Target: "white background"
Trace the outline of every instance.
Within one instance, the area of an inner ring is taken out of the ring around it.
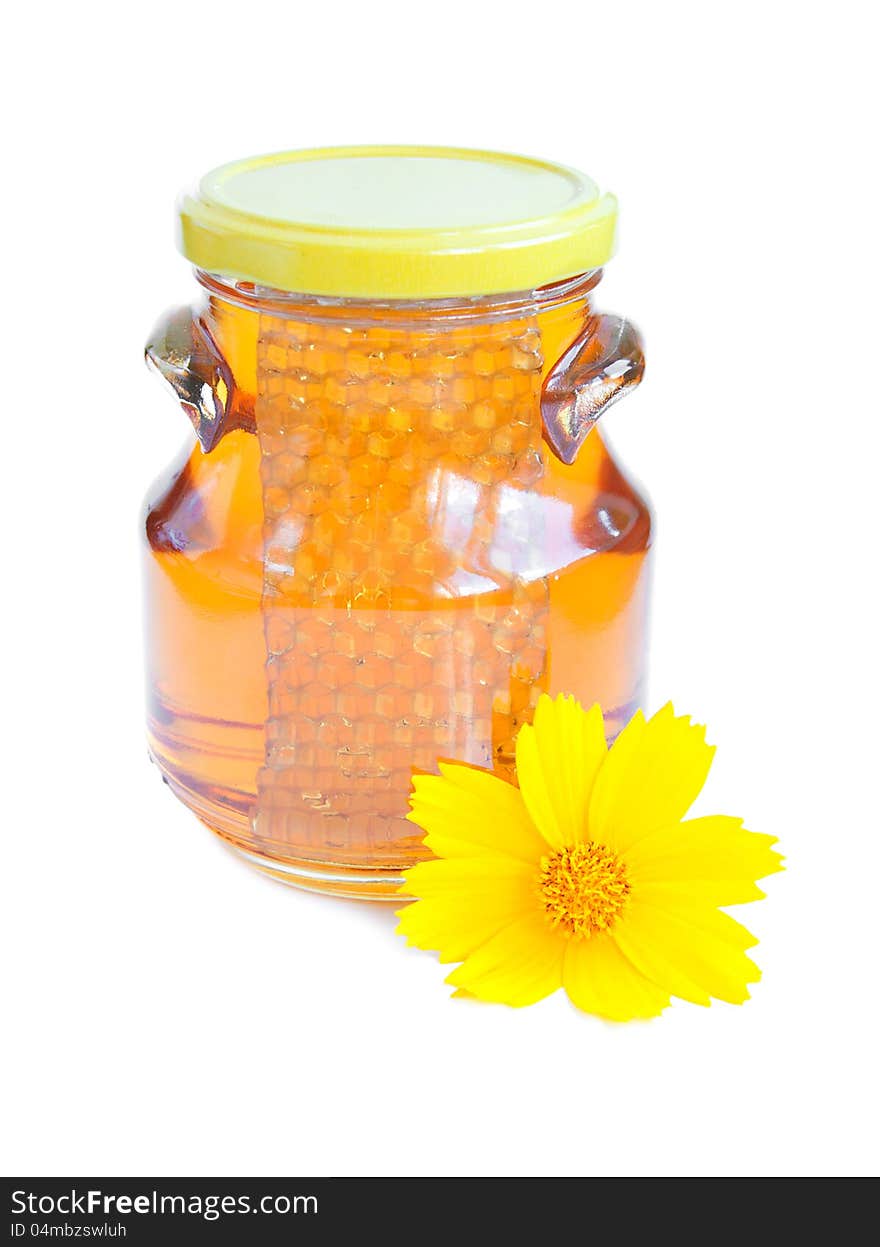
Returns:
[[[3,370],[4,803],[3,1170],[15,1174],[768,1174],[876,1173],[878,802],[876,526],[878,290],[876,12],[871,4],[590,4],[444,3],[224,4],[15,5],[4,17]],[[561,995],[524,1012],[449,1000],[440,965],[395,937],[389,910],[299,895],[247,871],[175,802],[147,761],[142,728],[138,522],[140,497],[186,436],[183,418],[141,366],[141,342],[160,310],[196,291],[172,238],[175,195],[209,167],[242,154],[285,147],[376,141],[462,144],[526,151],[585,168],[622,200],[619,250],[600,291],[602,307],[632,315],[646,334],[650,365],[643,387],[607,418],[612,440],[628,470],[645,483],[659,515],[649,708],[668,700],[706,723],[720,753],[699,810],[732,812],[780,838],[790,866],[741,917],[758,933],[764,978],[744,1008],[676,1006],[655,1023],[614,1027],[576,1013]]]

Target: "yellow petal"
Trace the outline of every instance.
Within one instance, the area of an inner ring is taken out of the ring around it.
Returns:
[[[703,902],[692,894],[690,885],[658,884],[639,884],[635,901],[677,918],[702,934],[727,942],[735,948],[745,950],[755,946],[759,941],[748,929],[732,917],[716,908]]]
[[[628,875],[634,885],[645,883],[666,883],[686,886],[695,900],[701,900],[710,905],[730,905],[761,898],[765,894],[756,886],[756,880],[782,869],[782,858],[771,848],[776,838],[746,830],[739,819],[723,816],[707,816],[663,828],[641,839],[623,853]]]
[[[701,790],[711,765],[714,749],[705,743],[705,728],[692,725],[687,717],[676,717],[671,705],[667,705],[646,722],[640,710],[628,723],[608,753],[594,784],[589,813],[589,838],[619,852],[625,850],[653,831],[680,821]]]
[[[400,912],[397,933],[405,936],[409,945],[438,952],[440,963],[461,962],[504,927],[514,921],[523,911],[498,901],[464,911],[456,899],[438,900],[419,900]]]
[[[596,776],[607,754],[602,714],[598,704],[587,711],[572,697],[560,695],[554,700],[545,694],[539,698],[532,725],[525,725],[520,729],[516,744],[517,778],[524,802],[535,825],[550,845],[558,849],[584,839],[590,798]]]
[[[519,790],[490,773],[463,764],[440,763],[441,775],[418,775],[414,776],[409,819],[426,831],[425,844],[440,857],[482,856],[489,852],[502,853],[536,865],[547,848],[531,821]]]
[[[498,932],[472,954],[447,978],[447,982],[483,1000],[499,1002],[518,1007],[534,1003],[555,991],[561,984],[565,941],[555,933],[540,912],[536,908]]]
[[[728,928],[716,920],[727,917],[707,908],[701,919],[649,905],[634,898],[614,928],[613,937],[619,948],[644,975],[673,994],[699,1004],[708,1004],[713,997],[733,1003],[741,1003],[749,998],[747,984],[758,981],[760,973],[754,963],[743,954],[741,941],[734,935],[734,928],[742,930],[733,919],[727,919],[733,926]]]
[[[568,940],[563,970],[563,985],[570,999],[580,1009],[614,1021],[656,1017],[669,1003],[669,994],[647,979],[620,951],[610,936],[603,934],[584,939]]]
[[[410,945],[438,951],[442,962],[461,961],[502,928],[535,908],[535,872],[512,858],[498,857],[493,859],[462,858],[421,863],[407,872],[401,892],[424,897],[400,911],[397,932],[405,936]]]
[[[478,901],[491,894],[517,888],[528,894],[534,904],[538,867],[502,854],[487,854],[482,857],[468,857],[435,859],[419,863],[404,872],[404,882],[400,889],[400,894],[428,898],[461,895],[466,895]]]

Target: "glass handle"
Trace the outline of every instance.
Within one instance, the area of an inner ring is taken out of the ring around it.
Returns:
[[[639,333],[630,322],[613,314],[592,317],[585,331],[553,366],[544,381],[541,398],[541,409],[545,438],[556,457],[568,466],[574,462],[584,441],[603,412],[641,381],[644,369],[643,345]]]
[[[188,306],[173,309],[161,317],[147,341],[145,355],[147,363],[172,390],[192,424],[204,453],[209,453],[232,426],[230,415],[233,408],[234,383],[231,371],[201,319]]]

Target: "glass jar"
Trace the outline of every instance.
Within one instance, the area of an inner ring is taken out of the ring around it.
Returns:
[[[573,692],[583,704],[601,703],[609,735],[617,733],[639,700],[644,661],[650,513],[593,427],[602,410],[641,379],[640,339],[628,322],[595,313],[591,299],[613,241],[615,203],[579,174],[555,165],[496,154],[444,149],[370,148],[300,152],[243,161],[210,174],[181,208],[183,252],[195,263],[202,302],[164,316],[148,342],[147,359],[173,389],[196,433],[148,496],[145,527],[148,712],[150,752],[174,794],[251,863],[287,883],[349,896],[393,898],[401,870],[423,855],[418,829],[406,819],[412,772],[455,759],[514,779],[514,742],[541,692]]]

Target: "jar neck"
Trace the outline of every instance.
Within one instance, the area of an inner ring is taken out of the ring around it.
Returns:
[[[312,295],[276,290],[245,281],[236,281],[196,269],[196,277],[211,301],[218,301],[262,315],[313,321],[340,322],[352,326],[386,324],[390,327],[413,326],[438,327],[486,323],[546,314],[555,310],[583,306],[602,277],[602,269],[597,269],[528,291],[422,300],[370,300]]]
[[[442,395],[444,378],[455,374],[451,361],[459,349],[473,354],[485,343],[486,359],[475,358],[474,391],[489,393],[494,375],[496,387],[504,387],[494,368],[504,343],[523,339],[534,352],[543,376],[582,332],[592,312],[591,295],[603,275],[599,269],[530,291],[467,298],[391,301],[320,297],[273,290],[199,271],[196,276],[208,299],[204,316],[212,336],[230,368],[239,395],[248,408],[266,380],[266,369],[305,368],[318,384],[347,384],[353,359],[370,374],[371,364],[364,365],[353,346],[360,340],[379,374],[397,369],[406,377],[417,371]],[[305,357],[292,352],[282,357],[278,341],[298,338],[309,345]]]

